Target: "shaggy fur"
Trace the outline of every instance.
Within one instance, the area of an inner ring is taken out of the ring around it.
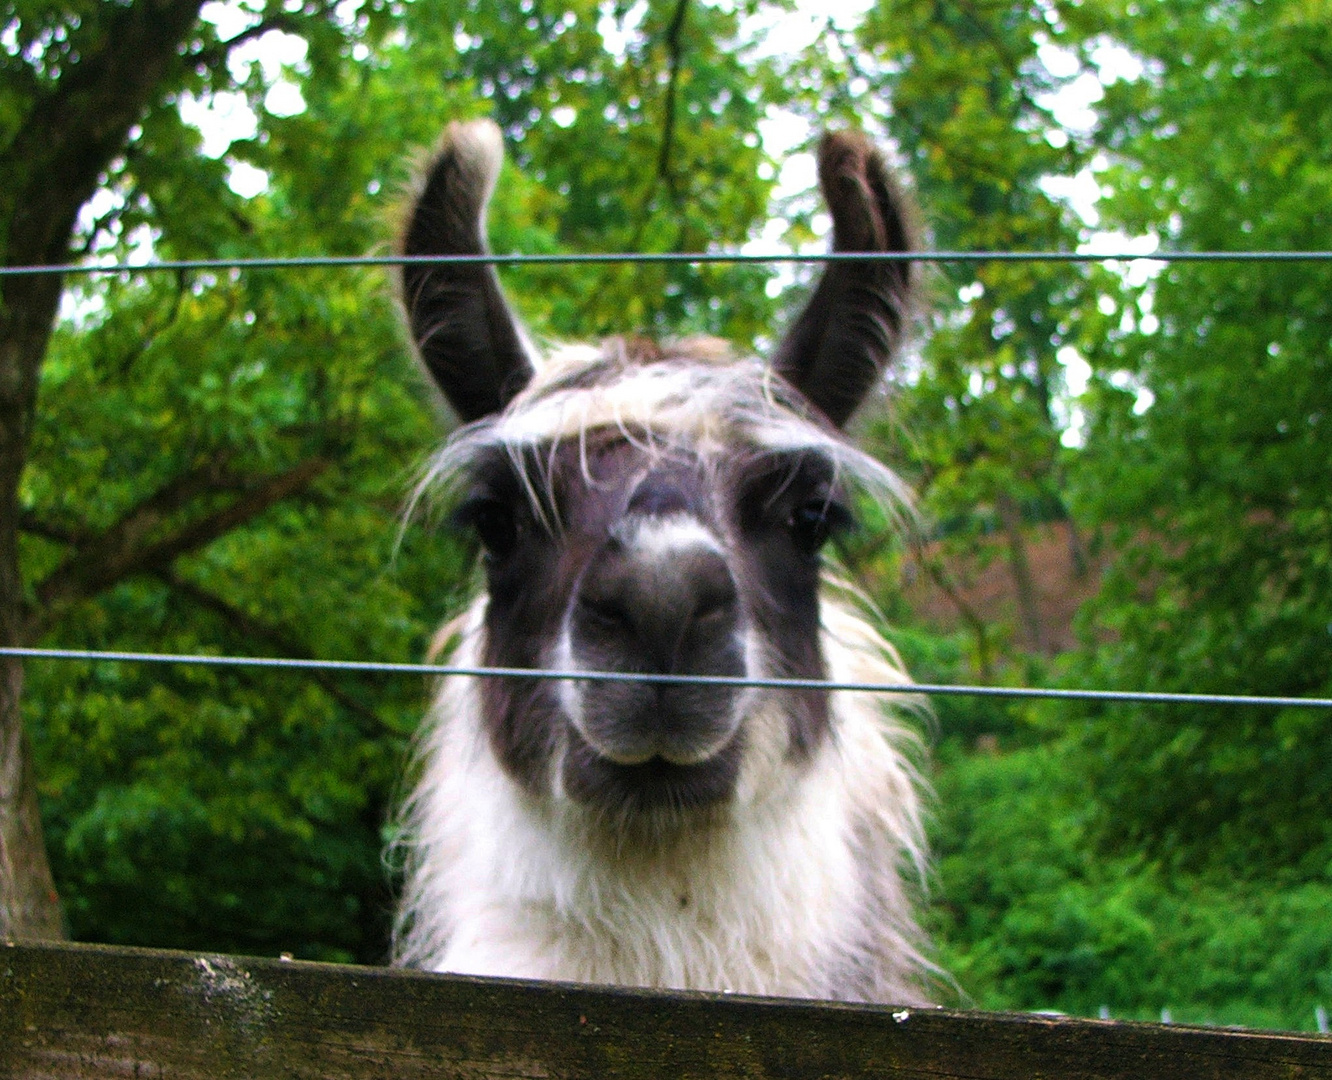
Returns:
[[[531,797],[501,770],[475,720],[479,713],[475,679],[445,679],[421,747],[426,767],[406,813],[412,845],[397,942],[397,962],[438,971],[828,999],[922,1003],[928,965],[920,954],[909,882],[919,874],[924,856],[916,776],[907,761],[916,741],[910,730],[869,694],[837,694],[832,712],[835,735],[803,769],[790,769],[779,752],[749,760],[737,798],[722,811],[690,821],[635,826],[608,822],[563,799]],[[897,683],[905,679],[874,630],[842,603],[824,607],[832,679]],[[476,662],[482,600],[448,630],[460,639],[448,662]]]
[[[667,776],[705,774],[708,782],[667,780],[662,798],[639,798],[579,778],[638,775],[637,733],[579,681],[499,686],[497,679],[444,678],[419,743],[418,780],[402,814],[407,876],[395,936],[396,962],[440,971],[833,999],[921,1003],[931,970],[915,923],[913,893],[925,866],[917,740],[904,718],[911,697],[766,689],[707,691],[696,708],[730,719],[695,719],[695,699],[678,707],[681,726],[707,734],[667,754]],[[465,667],[510,662],[569,671],[590,670],[575,632],[580,610],[604,561],[627,544],[650,569],[663,559],[664,580],[720,574],[736,588],[719,640],[735,641],[743,673],[756,678],[795,676],[910,686],[894,653],[861,615],[850,590],[812,576],[807,638],[793,640],[801,621],[782,589],[818,563],[786,549],[780,528],[764,563],[753,551],[769,509],[802,484],[831,507],[848,485],[867,486],[895,506],[904,494],[894,474],[852,446],[838,428],[870,384],[820,393],[829,358],[799,346],[777,372],[707,339],[663,347],[615,338],[600,348],[567,348],[541,365],[507,312],[492,274],[445,269],[404,273],[404,301],[422,359],[465,422],[435,459],[420,493],[463,499],[496,470],[515,483],[526,532],[505,523],[486,563],[490,589],[440,633],[445,661]],[[403,244],[406,252],[484,250],[483,208],[498,167],[498,135],[485,125],[454,126],[431,167]],[[836,229],[850,216],[879,214],[876,244],[906,242],[878,157],[858,136],[826,144],[822,162]],[[847,280],[870,285],[870,338],[859,361],[881,367],[895,338],[907,279],[896,269]],[[520,586],[552,609],[529,611],[511,596],[502,565],[525,543],[543,551]],[[848,161],[879,202],[839,209],[835,171]],[[797,325],[818,353],[827,336],[817,312]],[[787,471],[754,496],[752,475],[770,461]],[[719,618],[701,601],[688,633]],[[604,459],[633,474],[603,477]],[[442,235],[423,238],[431,221],[444,222]],[[482,326],[496,343],[477,352]],[[605,749],[593,720],[609,723]],[[680,670],[709,673],[703,659]],[[506,640],[522,625],[525,645]]]

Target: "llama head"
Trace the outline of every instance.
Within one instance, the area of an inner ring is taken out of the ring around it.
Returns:
[[[616,338],[597,348],[565,348],[541,360],[506,303],[493,268],[480,263],[405,264],[400,282],[408,323],[422,362],[463,423],[434,462],[429,481],[455,493],[455,520],[473,529],[483,549],[487,588],[471,659],[491,666],[568,671],[813,679],[827,676],[820,611],[820,549],[850,519],[846,486],[867,479],[896,495],[896,478],[849,443],[841,429],[879,380],[903,333],[912,296],[909,262],[833,262],[769,363],[735,356],[714,340],[659,344]],[[497,760],[514,780],[538,797],[563,799],[620,817],[700,812],[745,796],[764,764],[810,757],[829,735],[828,699],[822,691],[702,684],[483,679],[479,690],[484,729]],[[402,236],[406,256],[485,253],[485,209],[502,161],[499,130],[484,121],[451,125],[424,176]],[[905,252],[911,244],[905,203],[879,153],[858,133],[826,134],[819,148],[819,174],[838,252]]]

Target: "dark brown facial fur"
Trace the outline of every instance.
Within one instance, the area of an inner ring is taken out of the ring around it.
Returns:
[[[705,675],[758,675],[818,679],[825,674],[818,644],[820,550],[830,534],[849,522],[829,462],[821,455],[738,452],[721,461],[700,459],[686,450],[649,448],[646,434],[631,441],[618,432],[526,451],[518,460],[499,448],[473,464],[469,488],[455,517],[480,539],[489,590],[484,658],[492,666],[527,668],[553,667],[552,643],[566,635],[579,669]],[[785,694],[792,754],[806,756],[827,734],[826,696],[816,691],[743,691],[735,687],[581,682],[582,726],[619,751],[611,757],[595,748],[570,720],[557,682],[489,679],[482,686],[486,725],[496,756],[511,776],[535,794],[550,790],[552,763],[563,746],[560,786],[576,801],[623,816],[665,808],[683,811],[722,804],[734,792],[746,737],[735,707],[740,694]],[[718,539],[717,549],[689,548],[648,572],[632,562],[622,540],[644,524],[668,519],[695,522]],[[768,669],[750,672],[743,643],[749,637],[761,641]],[[688,753],[697,744],[711,747],[704,759]]]

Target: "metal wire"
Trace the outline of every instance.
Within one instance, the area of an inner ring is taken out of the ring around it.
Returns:
[[[1332,251],[1162,251],[1158,252],[968,251],[925,250],[912,252],[738,253],[616,253],[427,255],[311,256],[150,261],[146,263],[70,264],[0,266],[0,278],[45,275],[100,275],[132,273],[313,268],[357,268],[408,265],[606,265],[632,263],[659,264],[898,262],[1127,262],[1148,260],[1166,262],[1332,262]],[[896,684],[615,672],[562,672],[549,670],[401,663],[30,648],[0,648],[0,656],[51,660],[204,665],[218,667],[331,671],[402,675],[497,677],[543,680],[687,684],[881,693],[1175,704],[1315,708],[1332,708],[1332,699],[1231,694],[1204,694],[932,684]]]
[[[598,682],[627,682],[860,692],[894,694],[957,695],[1000,698],[1046,699],[1167,704],[1332,708],[1332,699],[1230,694],[1205,694],[906,683],[841,682],[822,680],[586,671],[568,672],[539,669],[303,659],[31,648],[0,648],[0,656],[35,659],[202,665],[219,667],[331,671],[401,675],[491,677]]]
[[[89,263],[9,266],[0,267],[0,277],[43,275],[100,275],[173,271],[242,270],[419,265],[600,265],[634,263],[657,264],[899,262],[975,263],[986,262],[1069,262],[1076,263],[1148,261],[1175,262],[1332,262],[1332,251],[1182,251],[1101,253],[1054,251],[963,251],[929,250],[910,252],[741,253],[737,252],[649,253],[534,253],[408,256],[398,255],[269,257],[230,259],[162,260],[138,264],[124,263],[97,264]]]

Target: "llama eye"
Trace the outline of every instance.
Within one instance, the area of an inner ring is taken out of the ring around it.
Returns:
[[[487,554],[492,557],[501,558],[511,553],[517,544],[520,528],[515,514],[507,504],[497,499],[483,497],[470,500],[461,507],[455,516],[456,522],[471,528],[476,534]]]
[[[797,505],[792,512],[789,524],[793,540],[799,550],[810,555],[817,554],[834,532],[851,525],[851,513],[841,504],[825,499],[813,499]]]

